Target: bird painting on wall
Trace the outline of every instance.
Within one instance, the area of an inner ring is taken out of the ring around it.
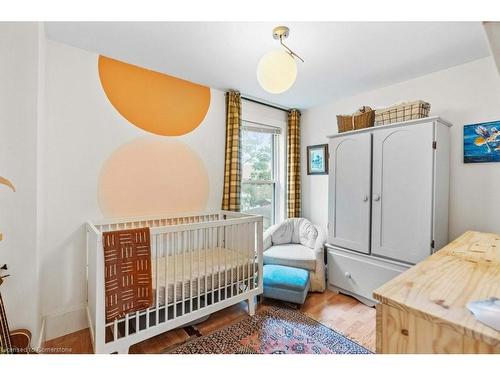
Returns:
[[[464,163],[500,162],[500,121],[493,121],[474,124],[464,125],[463,130],[463,137],[464,142],[463,146],[464,158]]]
[[[498,131],[496,127],[493,127],[489,130],[483,126],[479,126],[474,130],[478,136],[474,141],[474,145],[478,146],[487,145],[487,152],[492,152],[492,146],[494,151],[500,151],[500,145],[498,145],[497,139],[500,135],[500,131]]]

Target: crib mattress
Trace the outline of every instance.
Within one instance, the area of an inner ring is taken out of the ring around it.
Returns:
[[[165,288],[167,288],[167,298],[168,304],[188,299],[192,297],[197,297],[198,293],[203,296],[207,292],[238,282],[247,283],[248,278],[253,276],[257,269],[257,262],[253,267],[254,257],[254,252],[249,250],[239,250],[217,247],[213,248],[190,251],[162,257],[152,258],[152,279],[155,296],[154,303],[156,303],[156,292],[158,292],[159,305],[165,305]]]

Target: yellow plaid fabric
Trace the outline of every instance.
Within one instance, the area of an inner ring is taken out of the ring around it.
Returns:
[[[301,112],[293,108],[288,115],[288,125],[287,140],[288,150],[287,161],[288,167],[287,182],[287,213],[289,218],[300,217],[301,213],[301,189],[300,176],[301,172],[300,167],[300,120]]]
[[[241,100],[240,93],[236,91],[230,91],[226,93],[226,131],[225,154],[225,165],[224,182],[222,206],[222,210],[235,211],[240,211],[241,170]]]

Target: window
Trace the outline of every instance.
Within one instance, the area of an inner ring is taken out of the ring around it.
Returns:
[[[264,126],[252,126],[244,125],[242,133],[242,153],[241,157],[242,171],[241,210],[244,212],[263,216],[263,224],[265,230],[275,222],[277,209],[278,179],[278,166],[279,128]]]

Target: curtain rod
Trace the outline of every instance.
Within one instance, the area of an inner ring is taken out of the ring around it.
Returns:
[[[274,105],[259,101],[255,99],[250,98],[242,95],[241,98],[245,100],[259,104],[270,107],[271,108],[277,109],[282,111],[289,112],[290,109],[288,109],[280,107]]]

